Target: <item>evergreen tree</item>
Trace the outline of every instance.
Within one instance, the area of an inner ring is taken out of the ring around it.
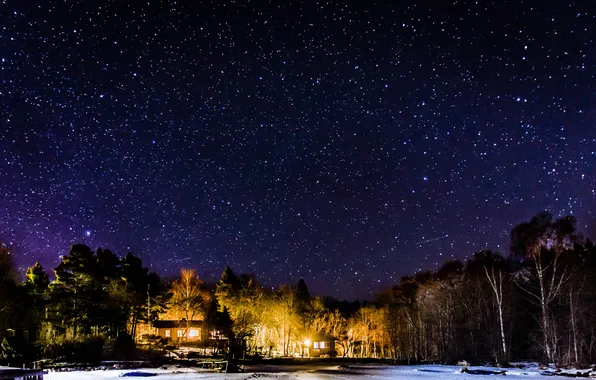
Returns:
[[[33,266],[29,267],[26,272],[26,279],[25,286],[34,294],[41,295],[46,293],[48,289],[50,282],[49,278],[47,274],[39,262],[36,262]]]
[[[298,299],[305,302],[309,302],[311,298],[309,292],[308,288],[303,278],[301,278],[298,283],[297,286],[296,293],[297,299]]]
[[[92,250],[84,245],[73,245],[68,255],[63,256],[61,262],[55,270],[56,277],[50,288],[52,311],[51,319],[58,333],[64,332],[71,336],[75,337],[79,334],[91,334],[92,326],[96,325],[101,313],[98,313],[98,306],[102,304],[105,294],[101,279],[98,275],[98,267],[96,258]]]
[[[238,295],[238,293],[241,287],[237,276],[233,272],[230,267],[226,266],[222,274],[221,278],[217,284],[216,289],[216,296],[218,300],[219,306],[221,312],[225,307],[229,307],[231,302],[233,302],[233,298]]]
[[[129,252],[126,256],[121,259],[120,264],[121,271],[120,275],[123,282],[127,305],[127,318],[130,323],[129,333],[134,340],[137,334],[137,327],[140,321],[150,323],[157,318],[158,313],[163,310],[164,304],[164,300],[161,283],[159,277],[154,273],[149,273],[148,268],[143,267],[141,259]],[[149,310],[149,305],[150,303],[151,309]]]
[[[48,276],[39,262],[36,262],[33,266],[29,267],[26,272],[26,279],[24,284],[24,288],[27,293],[29,304],[26,308],[27,310],[27,320],[30,328],[29,335],[29,339],[33,341],[35,339],[39,337],[39,333],[42,328],[42,324],[45,319],[45,310],[49,302],[49,296],[48,294],[50,281]]]

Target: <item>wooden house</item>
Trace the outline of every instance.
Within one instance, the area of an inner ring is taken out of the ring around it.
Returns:
[[[209,338],[205,330],[203,321],[192,320],[188,322],[184,320],[179,321],[169,320],[158,320],[153,322],[153,326],[155,330],[155,334],[163,338],[174,341],[195,342],[200,342],[205,341]]]
[[[154,334],[173,342],[198,344],[203,347],[209,347],[215,351],[223,349],[227,346],[228,338],[222,331],[208,328],[202,320],[193,320],[187,324],[186,320],[158,320],[153,322],[153,328]]]

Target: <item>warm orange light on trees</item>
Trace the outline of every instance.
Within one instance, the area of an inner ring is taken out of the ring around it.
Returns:
[[[176,313],[177,319],[180,319],[180,314],[182,315],[182,319],[186,321],[186,329],[183,334],[185,338],[190,328],[190,322],[203,317],[201,314],[204,310],[204,306],[210,301],[210,293],[204,287],[204,283],[199,278],[195,270],[182,268],[180,278],[173,283],[171,290],[172,294],[171,303],[171,310]]]

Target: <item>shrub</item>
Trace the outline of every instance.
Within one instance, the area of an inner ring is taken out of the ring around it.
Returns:
[[[148,349],[157,350],[164,350],[165,348],[168,344],[168,339],[162,337],[158,335],[148,334],[146,334],[142,336],[142,342],[146,345]]]
[[[120,359],[124,359],[129,360],[134,358],[136,352],[135,348],[135,344],[133,339],[131,335],[125,333],[121,333],[117,338],[107,339],[103,348],[103,358]]]
[[[103,349],[105,341],[102,336],[87,336],[68,339],[56,338],[51,342],[46,342],[43,353],[46,358],[63,361],[83,363],[92,363],[101,361],[103,357]]]

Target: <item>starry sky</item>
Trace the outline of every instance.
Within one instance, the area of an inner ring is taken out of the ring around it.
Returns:
[[[0,240],[11,245],[22,269],[38,260],[52,269],[73,242],[108,248],[121,255],[131,250],[161,275],[174,276],[182,266],[196,268],[203,279],[216,280],[227,264],[237,272],[253,272],[267,288],[304,279],[313,293],[351,299],[368,297],[420,269],[434,269],[447,259],[463,259],[486,247],[507,252],[510,228],[546,208],[556,216],[575,214],[584,233],[594,232],[596,197],[596,4],[590,1],[481,1],[447,0],[362,1],[146,0],[0,1]]]

